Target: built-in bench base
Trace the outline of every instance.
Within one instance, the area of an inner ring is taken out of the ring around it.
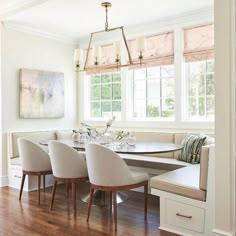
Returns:
[[[168,171],[178,169],[187,166],[191,165],[191,164],[174,159],[162,158],[147,156],[138,155],[120,154],[121,158],[122,157],[132,170],[145,172],[149,174],[149,178],[153,178],[151,177],[162,174]],[[22,173],[20,158],[14,158],[10,160],[9,171],[9,186],[15,188],[20,189],[20,185],[21,181]],[[37,181],[36,177],[32,176],[27,176],[25,182],[24,191],[31,191],[37,189]],[[51,176],[46,176],[46,186],[50,186],[54,183]],[[85,154],[82,151],[81,154]],[[143,191],[143,189],[140,190]],[[150,188],[149,191],[150,193]]]
[[[206,202],[200,201],[185,197],[179,195],[157,190],[152,188],[150,193],[154,195],[160,196],[160,229],[167,231],[172,232],[176,234],[190,236],[200,236],[207,235],[208,229],[207,221],[208,217],[207,204]]]
[[[213,173],[215,150],[213,144],[209,150],[209,156],[205,156],[205,159],[201,159],[201,165],[193,165],[169,172],[159,176],[153,177],[151,180],[151,194],[160,197],[160,229],[181,235],[196,236],[210,236],[211,221],[210,216],[210,204],[209,199],[213,199],[213,188],[214,178]]]

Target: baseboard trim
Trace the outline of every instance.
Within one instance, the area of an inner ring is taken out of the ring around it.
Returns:
[[[0,179],[0,187],[3,187],[8,186],[8,176],[1,176]]]
[[[224,231],[216,228],[212,230],[212,236],[234,236],[235,234],[231,232],[225,231]]]
[[[160,226],[159,229],[164,231],[173,233],[178,235],[185,236],[189,236],[189,234],[186,234],[177,230],[170,229],[165,227]]]

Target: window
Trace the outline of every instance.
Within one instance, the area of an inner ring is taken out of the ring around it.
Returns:
[[[146,49],[143,55],[142,64],[129,72],[129,76],[132,80],[133,97],[132,102],[133,111],[131,117],[137,120],[147,118],[152,118],[156,120],[171,119],[173,120],[174,116],[175,93],[174,68],[174,32],[167,32],[167,33],[146,37]],[[131,49],[131,54],[134,61],[138,62],[137,53],[135,50],[134,40],[129,42]],[[140,66],[145,68],[140,69]]]
[[[214,25],[206,25],[202,26],[184,30],[185,46],[184,53],[185,61],[186,95],[185,101],[186,115],[187,120],[208,120],[206,121],[214,120],[214,107],[215,102],[214,89]]]
[[[90,76],[90,116],[92,118],[103,118],[101,117],[110,118],[116,116],[117,120],[121,118],[121,78],[120,73],[105,73],[103,74],[95,74]]]
[[[191,120],[200,120],[204,119],[209,120],[214,120],[214,104],[215,100],[214,91],[214,60],[208,60],[204,61],[199,61],[186,63],[186,74],[188,94],[188,99],[187,104],[188,112],[187,117]]]
[[[172,118],[173,120],[174,114],[175,93],[174,76],[174,68],[173,64],[168,66],[160,66],[141,69],[136,69],[129,72],[129,76],[130,76],[132,80],[133,94],[133,111],[132,118]]]
[[[133,61],[135,65],[122,68],[121,71],[113,70],[115,71],[100,70],[98,74],[96,69],[93,65],[92,59],[90,60],[91,68],[90,75],[86,77],[85,88],[86,101],[84,118],[85,116],[87,120],[104,121],[116,115],[116,119],[126,123],[116,123],[119,125],[124,125],[134,126],[143,124],[146,128],[155,123],[159,129],[159,124],[154,122],[161,121],[161,127],[185,127],[199,125],[199,120],[202,124],[200,128],[207,127],[212,128],[215,114],[214,66],[214,24],[200,26],[184,29],[178,28],[173,32],[169,32],[146,37],[146,49],[143,53],[141,64],[136,49],[135,40],[129,40],[128,44]],[[113,63],[113,48],[111,44],[102,45],[103,55],[100,63],[105,67]],[[194,121],[194,124],[186,121]]]

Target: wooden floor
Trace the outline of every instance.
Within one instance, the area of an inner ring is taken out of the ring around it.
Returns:
[[[143,208],[143,194],[133,191],[127,192],[129,196],[129,200],[124,203],[118,205],[118,229],[116,234],[114,231],[111,215],[108,206],[93,206],[91,211],[90,222],[86,223],[86,216],[87,204],[82,202],[79,197],[83,193],[88,190],[88,186],[82,185],[77,186],[77,213],[74,217],[72,206],[71,195],[66,199],[65,186],[61,185],[58,187],[55,199],[53,212],[49,210],[51,194],[51,188],[47,188],[45,193],[41,192],[41,206],[37,206],[37,192],[23,192],[21,203],[18,199],[19,190],[8,187],[0,188],[0,236],[15,236],[27,235],[34,236],[38,235],[49,236],[57,235],[96,236],[124,235],[127,236],[175,236],[173,234],[158,230],[159,222],[159,201],[157,197],[149,195],[147,223],[144,219]]]

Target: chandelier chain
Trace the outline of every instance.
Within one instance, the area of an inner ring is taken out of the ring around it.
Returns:
[[[106,16],[105,29],[106,32],[108,29],[108,8],[109,7],[105,6]]]

